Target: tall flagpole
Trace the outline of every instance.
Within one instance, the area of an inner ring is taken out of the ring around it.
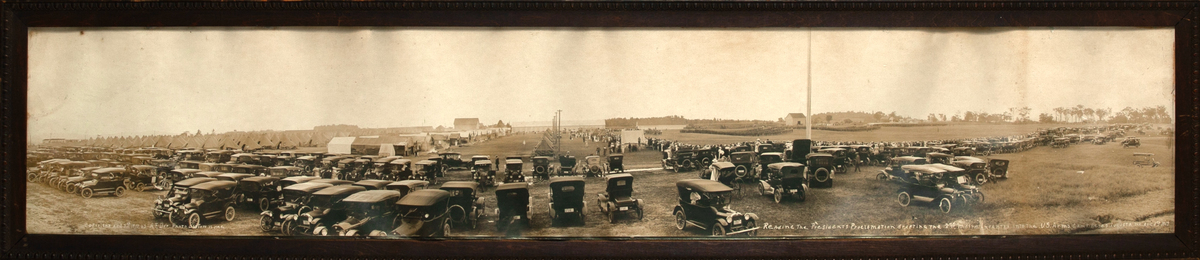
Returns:
[[[812,28],[809,28],[808,47],[807,70],[807,100],[806,104],[807,106],[806,115],[807,113],[805,127],[806,125],[806,133],[807,139],[812,140],[811,118],[814,116],[811,111],[812,97],[812,59],[811,54],[812,50],[811,46],[812,42]]]

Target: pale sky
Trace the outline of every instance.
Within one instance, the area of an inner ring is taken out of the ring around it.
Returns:
[[[30,28],[29,131],[31,139],[181,133],[185,131],[280,130],[307,129],[324,124],[353,124],[365,127],[428,126],[451,125],[455,117],[479,117],[482,122],[547,121],[561,108],[565,120],[597,120],[606,118],[681,115],[688,118],[775,119],[804,109],[810,30],[801,29],[585,29],[417,28],[106,28]],[[882,111],[923,118],[925,114],[970,111],[1001,112],[1012,106],[1031,106],[1034,117],[1055,107],[1075,106],[1123,108],[1166,105],[1173,114],[1173,33],[1172,29],[1123,28],[905,29],[842,28],[812,30],[813,112]]]

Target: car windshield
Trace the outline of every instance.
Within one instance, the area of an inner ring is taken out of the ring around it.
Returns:
[[[306,205],[314,207],[326,208],[330,206],[330,201],[331,197],[327,195],[315,195],[311,197],[309,201]]]
[[[284,199],[284,201],[294,203],[298,202],[301,199],[308,194],[307,192],[296,190],[285,190],[283,195]]]
[[[211,195],[210,191],[196,189],[192,189],[190,192],[190,197],[194,200],[205,200],[212,196]]]
[[[361,218],[369,216],[378,215],[376,214],[379,210],[379,206],[377,203],[361,202],[347,202],[343,201],[343,203],[347,204],[345,209],[347,210],[350,215]]]
[[[711,206],[718,208],[722,208],[730,204],[731,198],[731,192],[718,192],[716,193],[708,193],[707,196],[709,198]]]

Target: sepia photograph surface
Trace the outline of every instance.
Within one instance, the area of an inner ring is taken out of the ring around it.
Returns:
[[[236,28],[29,28],[27,231],[32,234],[329,237],[394,239],[552,237],[847,237],[1173,233],[1175,229],[1175,30],[1168,28],[1084,27],[987,28],[797,28],[724,29],[662,28],[447,28],[242,27]]]

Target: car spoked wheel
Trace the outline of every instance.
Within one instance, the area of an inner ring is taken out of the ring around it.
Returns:
[[[268,232],[272,230],[274,227],[274,220],[272,216],[265,215],[261,215],[260,218],[260,230],[264,232]]]
[[[171,183],[169,179],[164,178],[156,182],[154,187],[159,190],[164,190],[168,189],[171,185]]]
[[[906,207],[911,203],[911,196],[908,192],[904,191],[900,191],[897,198],[898,202],[901,206]]]
[[[33,173],[31,173],[27,175],[27,182],[28,182],[32,183],[37,181],[37,175]]]
[[[117,187],[112,193],[112,195],[118,197],[122,197],[125,193],[126,189],[123,187]]]
[[[236,216],[236,211],[233,206],[227,206],[224,212],[224,217],[225,221],[229,222],[233,221]]]
[[[726,236],[727,232],[725,231],[724,227],[719,224],[721,223],[717,223],[712,226],[711,230],[712,232],[712,236],[717,237],[722,237]]]
[[[778,204],[781,203],[781,202],[783,198],[783,192],[781,192],[778,190],[772,195],[774,195],[773,198],[774,202]]]
[[[950,198],[944,197],[939,200],[938,205],[939,208],[942,213],[949,213],[952,211],[953,207],[953,202]]]
[[[138,183],[136,184],[135,185],[135,189],[140,192],[144,192],[146,187],[144,183]]]
[[[452,236],[452,232],[453,230],[449,220],[442,225],[442,236],[445,237],[450,237]]]
[[[796,198],[797,200],[802,202],[806,200],[806,192],[802,190],[801,191],[801,192],[796,193]]]
[[[677,211],[674,213],[675,219],[675,225],[678,230],[684,230],[687,226],[685,213],[682,211]]]
[[[259,208],[262,211],[268,211],[270,207],[270,202],[268,199],[264,198],[260,198],[258,202]]]
[[[761,196],[766,195],[766,189],[764,185],[764,184],[759,183],[757,186],[758,186],[757,191],[758,191],[758,195]]]
[[[89,188],[84,188],[80,191],[80,195],[84,198],[91,198],[94,194],[93,190]]]
[[[197,213],[193,213],[189,215],[188,214],[187,220],[188,228],[191,229],[195,229],[199,227],[200,226],[201,216]]]
[[[877,174],[876,178],[879,180],[886,180],[888,179],[886,175],[882,173],[878,173],[880,174]]]
[[[281,233],[289,236],[294,235],[294,230],[296,226],[296,220],[294,219],[285,219],[282,223],[280,229],[281,229]]]

